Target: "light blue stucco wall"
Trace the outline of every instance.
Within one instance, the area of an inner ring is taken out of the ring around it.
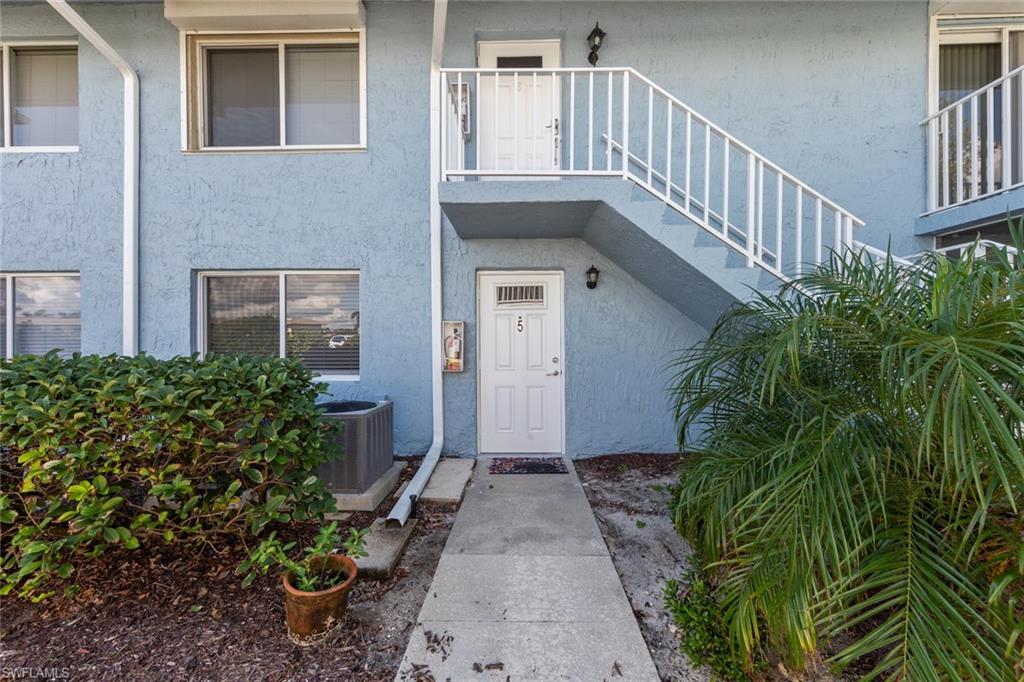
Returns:
[[[428,172],[428,74],[432,6],[429,2],[367,3],[368,146],[366,153],[183,154],[180,149],[178,32],[163,19],[161,5],[79,4],[79,11],[138,68],[142,83],[140,347],[161,357],[194,351],[193,282],[196,270],[246,268],[357,268],[361,271],[362,380],[331,385],[336,396],[393,397],[396,402],[396,448],[403,452],[423,451],[430,442],[430,368]],[[585,37],[597,19],[609,34],[600,64],[634,67],[863,218],[870,224],[859,236],[908,251],[919,248],[912,229],[924,203],[924,141],[917,124],[926,108],[926,2],[892,3],[556,3],[450,3],[445,64],[473,66],[477,38],[563,37],[563,65],[585,66]],[[468,372],[446,376],[446,448],[463,455],[475,452],[475,272],[482,268],[564,269],[566,282],[567,446],[569,454],[671,449],[675,443],[664,390],[673,351],[700,338],[703,332],[675,309],[580,240],[464,241],[444,226],[445,318],[468,321]],[[83,350],[112,353],[120,349],[121,227],[120,200],[121,84],[115,70],[85,42],[80,49],[81,152],[67,155],[0,154],[0,270],[76,270],[82,273]],[[0,38],[71,35],[69,27],[45,5],[3,5]],[[585,290],[582,274],[592,262],[603,271],[597,291]]]

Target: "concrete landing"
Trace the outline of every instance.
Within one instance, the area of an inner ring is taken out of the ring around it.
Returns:
[[[461,501],[466,486],[474,468],[475,460],[471,458],[447,458],[439,460],[420,498],[424,501],[447,503],[457,503]]]
[[[570,462],[568,475],[490,475],[485,457],[480,459],[455,521],[395,680],[423,679],[425,671],[438,680],[639,680],[659,680],[658,675],[586,498]]]

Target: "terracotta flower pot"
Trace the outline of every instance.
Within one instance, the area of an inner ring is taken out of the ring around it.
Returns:
[[[357,575],[357,565],[347,556],[337,554],[330,554],[325,559],[313,560],[312,566],[316,569],[323,565],[323,561],[327,561],[329,570],[346,574],[346,580],[326,590],[314,592],[301,591],[293,585],[293,575],[287,572],[282,579],[285,592],[285,603],[286,621],[290,637],[296,644],[307,645],[316,643],[342,622],[347,609],[349,593]]]

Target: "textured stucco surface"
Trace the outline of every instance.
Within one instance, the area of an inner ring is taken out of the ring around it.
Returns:
[[[160,4],[79,4],[78,9],[139,71],[142,83],[140,347],[161,357],[194,351],[194,273],[201,269],[358,268],[362,275],[362,380],[331,385],[334,395],[395,399],[396,449],[422,452],[430,442],[428,147],[428,73],[432,4],[368,0],[368,143],[366,153],[183,154],[180,149],[178,32],[163,18]],[[924,139],[917,125],[925,110],[926,3],[879,3],[473,3],[450,3],[445,64],[472,67],[477,39],[562,37],[564,66],[585,66],[585,36],[597,19],[609,34],[600,64],[632,66],[869,222],[859,237],[907,252],[920,248],[913,229],[924,204]],[[611,451],[671,449],[674,441],[664,390],[671,354],[704,334],[696,323],[583,240],[461,240],[448,225],[444,226],[445,317],[468,322],[468,372],[446,376],[446,448],[464,455],[475,452],[475,273],[478,268],[562,268],[566,275],[567,442],[569,455]],[[80,152],[76,154],[0,154],[0,267],[4,270],[76,270],[82,273],[83,350],[115,353],[121,346],[121,82],[115,70],[84,41],[80,49]],[[44,4],[5,4],[0,10],[0,38],[73,36],[69,26]],[[583,286],[583,273],[592,262],[602,270],[601,286],[593,293]]]

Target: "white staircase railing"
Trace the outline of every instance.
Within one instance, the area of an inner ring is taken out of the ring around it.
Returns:
[[[854,228],[863,225],[863,221],[730,134],[644,76],[629,68],[557,69],[515,70],[515,69],[442,69],[440,87],[447,103],[442,112],[442,181],[554,177],[617,176],[632,181],[745,257],[749,267],[757,266],[785,280],[828,257],[827,251],[852,246]]]
[[[928,212],[942,210],[992,195],[1024,184],[1024,70],[1022,66],[937,111],[921,123],[927,127],[928,147]]]
[[[986,239],[976,241],[970,241],[944,247],[922,251],[906,257],[901,257],[890,254],[883,250],[865,243],[857,241],[853,241],[853,250],[858,251],[863,251],[872,263],[882,263],[889,259],[899,266],[919,267],[924,256],[929,253],[938,253],[955,260],[973,248],[973,254],[975,258],[984,259],[990,257],[990,252],[1005,251],[1011,264],[1017,266],[1021,264],[1019,251],[1014,246]]]

